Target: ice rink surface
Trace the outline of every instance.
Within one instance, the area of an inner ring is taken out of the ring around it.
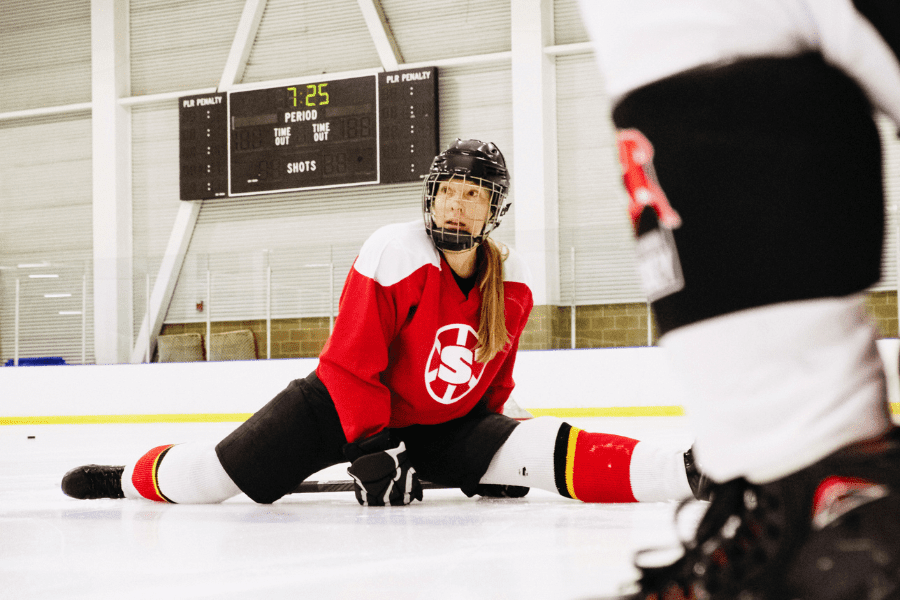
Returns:
[[[238,424],[22,425],[0,427],[0,599],[157,598],[321,598],[381,600],[428,599],[586,599],[613,595],[636,575],[632,562],[635,550],[677,544],[673,518],[676,503],[600,505],[583,503],[534,489],[523,499],[468,499],[458,490],[425,490],[425,500],[406,507],[360,507],[351,493],[292,494],[271,505],[257,505],[242,494],[220,505],[174,505],[132,500],[75,501],[63,495],[58,485],[66,470],[82,464],[125,464],[159,444],[220,439]],[[691,445],[685,419],[677,417],[568,419],[572,425],[585,429]],[[704,503],[683,510],[679,520],[689,528],[699,519]],[[320,472],[314,479],[348,479],[344,466]]]

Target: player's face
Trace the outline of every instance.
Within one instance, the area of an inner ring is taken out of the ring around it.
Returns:
[[[480,234],[489,215],[491,195],[487,189],[471,181],[460,179],[453,179],[439,182],[434,201],[433,210],[434,221],[436,226],[443,229],[464,231],[474,235]]]

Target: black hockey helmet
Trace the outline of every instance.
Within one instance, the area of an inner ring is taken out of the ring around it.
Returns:
[[[435,157],[426,178],[423,196],[423,208],[426,230],[438,249],[450,251],[462,251],[478,246],[500,223],[501,219],[507,212],[511,203],[507,201],[510,184],[509,174],[503,155],[493,143],[476,140],[462,140],[458,139],[445,150]],[[481,233],[474,233],[437,227],[434,222],[433,211],[434,199],[441,181],[446,181],[452,179],[457,179],[472,182],[490,191],[490,212]]]

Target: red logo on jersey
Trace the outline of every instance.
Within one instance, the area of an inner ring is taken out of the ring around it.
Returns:
[[[630,196],[629,211],[635,232],[637,232],[640,216],[645,206],[650,206],[655,212],[660,222],[669,229],[677,229],[681,223],[681,218],[671,206],[665,194],[657,181],[653,167],[654,149],[649,140],[639,131],[634,128],[618,131],[617,138],[618,151],[623,174],[623,181]]]
[[[484,367],[482,363],[476,362],[474,349],[477,344],[477,333],[471,326],[460,324],[444,326],[438,330],[426,367],[425,378],[426,388],[433,399],[442,404],[452,404],[464,397],[477,385]]]

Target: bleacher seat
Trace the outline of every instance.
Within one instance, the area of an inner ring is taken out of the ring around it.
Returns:
[[[157,338],[159,362],[193,362],[205,360],[202,338],[200,334],[194,333],[189,333],[185,334],[180,334],[162,335]]]
[[[215,361],[244,360],[254,360],[258,358],[253,332],[249,330],[239,330],[228,332],[211,334],[208,346],[210,360]]]

